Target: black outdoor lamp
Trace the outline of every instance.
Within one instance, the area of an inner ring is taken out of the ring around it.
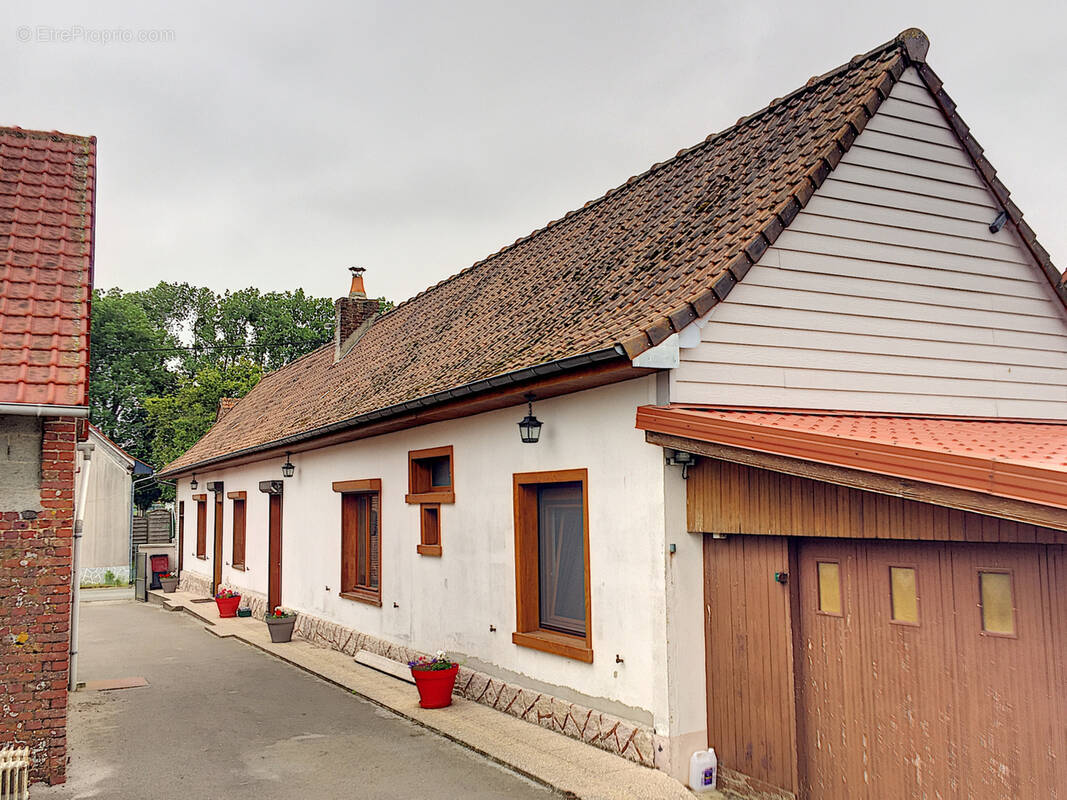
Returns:
[[[290,453],[286,452],[286,460],[282,467],[282,473],[284,478],[289,478],[293,476],[295,471],[295,467],[290,460]]]
[[[194,473],[190,482],[190,488],[192,491],[196,491],[198,487],[198,482],[195,477],[195,473]]]
[[[532,392],[525,395],[528,402],[528,414],[523,420],[518,423],[521,439],[523,443],[537,443],[540,435],[542,424],[533,414],[532,409],[532,401],[535,396]]]

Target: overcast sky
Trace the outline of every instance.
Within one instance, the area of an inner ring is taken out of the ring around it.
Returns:
[[[226,288],[296,289],[334,298],[347,292],[348,265],[365,266],[368,291],[399,301],[468,265],[799,86],[811,75],[822,73],[916,25],[933,40],[928,59],[1061,271],[1067,264],[1067,229],[1062,220],[1067,192],[1066,15],[1051,3],[881,2],[862,12],[843,2],[688,2],[364,3],[184,2],[166,7],[99,0],[90,3],[4,3],[0,15],[0,124],[98,136],[96,285],[136,290],[165,279]],[[170,41],[103,41],[117,36]]]

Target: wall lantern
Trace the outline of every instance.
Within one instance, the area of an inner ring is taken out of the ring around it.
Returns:
[[[528,414],[523,420],[518,423],[521,439],[523,443],[537,443],[540,435],[542,424],[533,414],[532,409],[532,401],[535,396],[532,392],[525,395],[528,402]]]
[[[196,491],[198,487],[198,481],[197,481],[194,473],[190,482],[190,488],[192,491]]]
[[[289,478],[293,476],[295,471],[295,467],[290,460],[290,453],[286,452],[286,460],[282,467],[282,473],[284,478]]]

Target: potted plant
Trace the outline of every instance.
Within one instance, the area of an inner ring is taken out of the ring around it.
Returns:
[[[441,708],[451,705],[452,695],[459,665],[448,657],[444,651],[438,651],[433,658],[421,657],[408,662],[420,696],[420,706],[424,708]]]
[[[178,586],[179,578],[175,572],[167,572],[159,574],[159,579],[162,589],[166,593],[174,593]]]
[[[220,617],[224,618],[236,616],[236,612],[241,600],[241,595],[234,590],[225,588],[220,588],[214,598],[217,605]]]
[[[277,643],[290,642],[297,617],[296,612],[278,606],[272,611],[266,613],[265,618],[272,642]]]

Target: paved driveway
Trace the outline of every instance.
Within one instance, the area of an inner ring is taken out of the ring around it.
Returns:
[[[68,737],[71,761],[65,786],[34,786],[33,800],[86,798],[176,800],[243,800],[330,800],[334,798],[449,798],[551,798],[553,793],[395,715],[236,640],[215,638],[191,617],[134,602],[89,602],[82,606],[80,681],[144,676],[150,686],[116,691],[79,692],[71,696]]]

